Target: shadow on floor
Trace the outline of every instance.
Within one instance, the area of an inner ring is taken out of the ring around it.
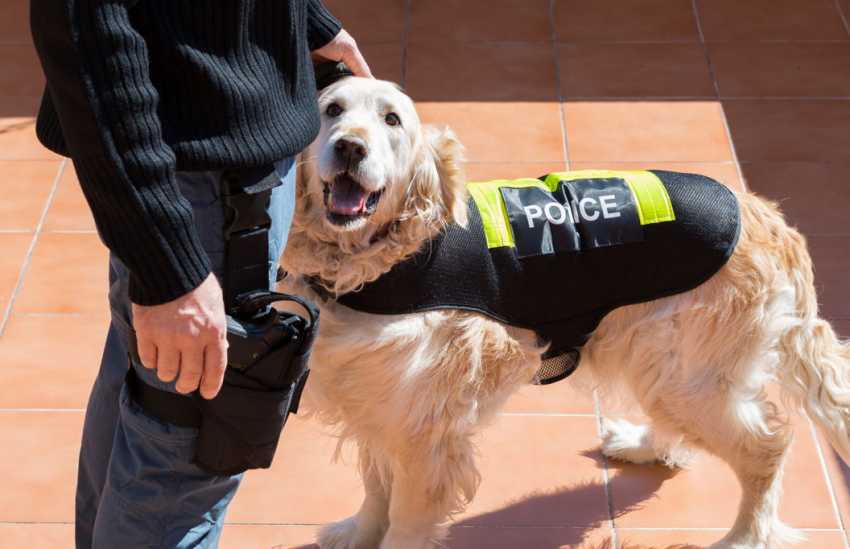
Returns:
[[[597,500],[604,487],[603,483],[586,483],[543,494],[530,496],[498,510],[468,518],[451,524],[447,547],[454,549],[471,549],[471,546],[459,545],[455,546],[452,542],[461,530],[472,527],[478,531],[496,536],[499,528],[513,525],[534,529],[535,525],[529,525],[529,518],[552,514],[553,510],[562,510],[562,516],[568,516],[570,526],[557,529],[564,534],[552,547],[572,547],[584,549],[614,549],[609,542],[595,543],[583,542],[591,532],[607,527],[608,509],[585,503]],[[609,482],[609,490],[617,495],[617,506],[612,510],[614,518],[639,508],[641,503],[651,498],[665,481],[673,477],[676,472],[657,465],[649,477],[651,481],[640,484],[640,488],[636,490],[633,485],[625,486],[623,482],[629,482],[624,477],[614,476]],[[319,549],[316,544],[291,547],[277,546],[272,549]],[[652,549],[644,546],[627,545],[622,549]],[[694,546],[678,545],[669,549],[690,549]],[[487,547],[502,547],[495,541]],[[618,466],[612,465],[608,470],[616,470]]]
[[[836,481],[840,481],[843,485],[848,493],[850,490],[850,466],[842,460],[842,459],[834,449],[830,448],[828,449],[832,454],[833,459],[837,464],[839,468],[841,475],[841,479],[835,479]]]

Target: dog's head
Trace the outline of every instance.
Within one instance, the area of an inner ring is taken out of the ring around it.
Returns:
[[[397,85],[385,81],[351,77],[342,79],[320,93],[321,132],[308,150],[302,174],[301,209],[306,206],[308,215],[318,222],[320,217],[324,231],[331,230],[341,233],[356,233],[359,239],[379,233],[391,224],[413,218],[435,224],[453,222],[464,224],[466,220],[466,195],[461,167],[462,147],[451,131],[422,125],[412,101]]]
[[[450,223],[465,225],[467,218],[467,195],[462,168],[462,147],[451,130],[422,125],[412,101],[394,83],[348,76],[325,88],[320,94],[321,131],[304,155],[297,192],[296,213],[283,261],[287,271],[318,277],[328,290],[342,294],[376,278],[421,248],[423,244]]]

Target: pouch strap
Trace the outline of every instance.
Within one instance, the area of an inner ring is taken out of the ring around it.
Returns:
[[[200,428],[202,420],[201,411],[192,398],[178,394],[158,389],[147,384],[139,379],[133,366],[131,364],[126,377],[127,388],[131,397],[146,413],[163,422],[181,427]]]
[[[254,169],[225,171],[222,175],[222,194],[225,210],[226,225],[224,231],[225,245],[224,302],[228,311],[235,307],[239,295],[259,290],[269,290],[269,232],[271,225],[271,218],[268,212],[272,189],[282,184],[272,165]]]
[[[255,291],[246,293],[239,294],[237,301],[233,307],[233,314],[238,318],[248,317],[253,313],[257,311],[262,310],[269,305],[277,302],[286,301],[294,302],[303,308],[308,314],[308,323],[304,331],[312,330],[317,323],[319,318],[319,309],[309,301],[297,295],[268,291]]]

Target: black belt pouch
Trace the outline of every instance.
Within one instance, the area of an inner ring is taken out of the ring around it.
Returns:
[[[243,322],[228,318],[229,359],[222,388],[214,399],[205,400],[198,393],[194,395],[202,416],[195,460],[196,464],[210,473],[225,475],[237,474],[249,469],[270,467],[288,414],[297,412],[300,397],[309,373],[308,363],[313,337],[318,328],[318,315],[309,321],[297,315],[274,312],[268,313],[272,318],[254,322]]]

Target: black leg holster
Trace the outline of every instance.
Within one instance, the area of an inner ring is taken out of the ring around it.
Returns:
[[[195,461],[200,467],[213,474],[230,475],[256,468],[266,468],[271,465],[283,427],[290,413],[296,413],[301,395],[309,373],[308,362],[313,339],[318,327],[318,310],[312,303],[300,297],[273,292],[269,288],[268,236],[271,220],[267,212],[273,187],[281,184],[272,169],[225,173],[222,178],[226,220],[226,258],[223,284],[225,304],[228,315],[228,362],[221,390],[213,400],[204,399],[197,392],[188,398],[151,387],[135,379],[132,367],[128,376],[129,393],[149,413],[167,422],[200,429]],[[277,311],[272,305],[280,301],[295,302],[305,310],[305,316]]]
[[[308,362],[313,337],[318,327],[318,318],[311,304],[303,302],[310,319],[290,314],[280,314],[272,308],[251,322],[238,321],[233,317],[229,318],[228,339],[230,343],[228,362],[223,385],[218,395],[213,400],[206,400],[198,395],[194,397],[201,411],[201,422],[196,457],[197,464],[206,470],[219,474],[235,474],[249,469],[270,467],[283,428],[290,413],[296,413],[301,395],[309,373]],[[245,302],[253,302],[251,308],[262,308],[277,300],[303,301],[298,297],[268,292],[257,292]]]

